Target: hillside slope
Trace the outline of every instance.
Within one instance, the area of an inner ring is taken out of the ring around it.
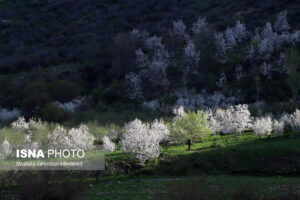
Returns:
[[[111,63],[106,63],[107,59],[105,56],[106,50],[115,34],[130,31],[135,28],[140,29],[144,29],[151,32],[158,32],[161,27],[167,27],[172,25],[172,21],[181,19],[188,25],[192,24],[199,16],[206,17],[209,22],[222,29],[238,20],[244,21],[249,28],[263,25],[265,21],[273,19],[278,12],[286,9],[289,13],[289,20],[292,25],[297,25],[300,19],[300,5],[297,0],[283,0],[257,1],[249,0],[239,1],[225,0],[219,1],[211,0],[203,0],[199,1],[191,0],[166,0],[162,1],[156,0],[152,0],[141,2],[137,0],[126,1],[116,0],[74,0],[44,1],[32,0],[28,1],[18,0],[12,1],[1,1],[0,24],[2,32],[0,39],[0,56],[1,60],[0,65],[1,73],[5,73],[18,72],[24,70],[28,70],[37,66],[45,67],[64,64],[78,63],[103,68],[105,63],[109,66]]]

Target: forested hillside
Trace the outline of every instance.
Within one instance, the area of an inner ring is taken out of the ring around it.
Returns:
[[[0,90],[0,107],[10,109],[15,108],[27,116],[35,115],[48,120],[60,121],[64,119],[63,108],[67,106],[76,107],[74,104],[84,101],[87,107],[102,107],[116,101],[135,100],[155,109],[163,104],[164,108],[178,104],[190,104],[186,107],[213,106],[204,104],[209,101],[208,96],[215,101],[221,100],[229,104],[241,102],[251,103],[258,101],[285,102],[292,98],[297,99],[297,86],[288,83],[289,74],[284,69],[285,55],[296,54],[299,37],[300,4],[297,0],[268,1],[208,0],[195,1],[191,0],[140,1],[134,0],[127,1],[115,0],[50,0],[46,1],[36,0],[3,0],[0,4],[0,25],[1,29],[0,40],[0,81],[2,86]],[[252,49],[253,57],[246,57]],[[292,76],[292,81],[298,78]]]

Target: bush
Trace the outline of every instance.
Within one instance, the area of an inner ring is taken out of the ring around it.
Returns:
[[[278,135],[282,135],[284,132],[285,125],[284,121],[280,121],[274,120],[273,124],[273,128],[274,134],[278,136]]]
[[[56,127],[53,132],[48,135],[49,144],[51,147],[58,148],[65,148],[63,147],[71,148],[87,150],[92,150],[94,147],[94,142],[95,138],[94,137],[89,131],[88,127],[85,125],[81,124],[78,128],[73,128],[68,131],[62,127]]]
[[[12,147],[10,143],[6,140],[6,137],[4,141],[0,146],[0,155],[1,153],[0,158],[1,161],[1,157],[5,159],[7,157],[12,153]]]
[[[254,122],[253,126],[253,130],[256,135],[261,138],[267,135],[270,135],[272,131],[272,120],[270,116],[265,117],[257,118]]]
[[[290,122],[291,128],[294,130],[292,131],[299,132],[300,132],[300,110],[296,109],[296,111],[292,114],[290,116]]]
[[[205,114],[202,112],[196,112],[198,113],[191,111],[187,112],[182,114],[184,115],[174,117],[170,125],[171,134],[170,135],[170,141],[174,143],[187,143],[188,145],[188,149],[189,151],[192,144],[195,140],[203,140],[207,134],[211,132],[211,131],[212,130],[208,129],[208,125]]]
[[[232,106],[227,109],[218,109],[213,113],[210,114],[210,126],[214,131],[219,132],[224,134],[235,133],[239,134],[247,130],[251,127],[251,115],[248,109],[248,105],[235,105],[237,106]]]
[[[120,142],[122,146],[121,151],[128,152],[138,159],[142,163],[151,158],[157,158],[160,154],[160,142],[165,139],[168,131],[167,127],[166,127],[161,120],[160,122],[156,120],[151,124],[143,124],[140,120],[136,119],[134,121],[130,122],[125,125],[125,131],[122,138]]]
[[[115,150],[115,144],[108,138],[110,137],[105,136],[101,139],[103,140],[103,145],[105,152],[111,153],[112,152]]]

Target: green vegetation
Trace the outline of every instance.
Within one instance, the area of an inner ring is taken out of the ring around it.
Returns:
[[[148,176],[132,177],[122,176],[120,177],[104,177],[97,183],[91,180],[91,187],[84,200],[95,200],[100,198],[104,200],[131,200],[158,199],[159,194],[167,192],[172,185],[179,184],[186,184],[189,188],[193,184],[199,185],[203,188],[207,189],[209,187],[214,189],[215,193],[216,199],[223,199],[226,197],[220,198],[222,194],[225,194],[237,188],[242,189],[238,186],[247,186],[252,195],[259,193],[264,194],[271,194],[286,190],[291,187],[299,187],[299,177],[282,177],[278,176],[272,177],[246,176],[195,176],[191,177],[169,176]],[[181,188],[177,188],[178,190],[172,192],[180,193]],[[251,189],[253,188],[257,189],[254,191]],[[186,195],[193,195],[190,193]],[[201,190],[201,188],[196,189]]]
[[[200,112],[197,112],[189,111],[184,115],[175,117],[171,123],[170,124],[170,128],[171,132],[170,139],[172,142],[184,144],[187,143],[188,147],[188,150],[190,150],[192,144],[195,140],[202,141],[211,131],[207,128],[208,124],[204,113]]]
[[[203,142],[194,144],[192,149],[187,151],[188,145],[183,145],[164,147],[161,155],[159,159],[159,164],[150,161],[145,168],[140,171],[136,171],[138,167],[132,164],[125,155],[119,151],[116,151],[107,156],[108,163],[115,166],[121,163],[129,168],[127,173],[140,174],[156,174],[181,175],[204,174],[256,174],[273,175],[277,174],[286,175],[297,174],[300,170],[300,166],[298,162],[300,150],[300,137],[294,134],[289,137],[269,137],[264,139],[260,139],[251,132],[242,135],[238,141],[234,135],[226,135],[222,136],[214,135],[206,138]],[[114,169],[119,173],[125,169]],[[128,165],[123,164],[127,162]]]

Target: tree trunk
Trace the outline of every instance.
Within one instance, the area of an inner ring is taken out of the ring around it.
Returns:
[[[191,140],[190,138],[187,142],[188,148],[188,150],[190,150],[191,144]]]

